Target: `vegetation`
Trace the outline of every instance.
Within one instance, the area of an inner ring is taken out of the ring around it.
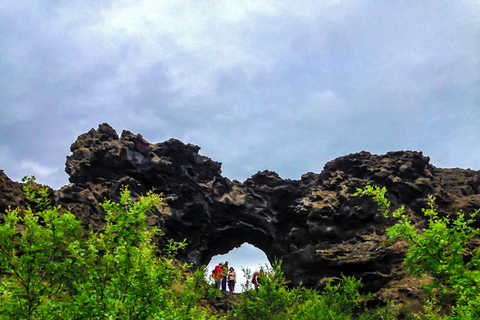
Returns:
[[[202,272],[188,273],[189,265],[180,263],[170,258],[174,251],[183,247],[185,243],[169,242],[164,256],[156,256],[157,249],[152,240],[155,234],[160,234],[160,230],[146,227],[146,213],[162,201],[161,197],[151,192],[136,202],[131,201],[129,189],[123,188],[120,203],[105,201],[102,205],[106,213],[104,229],[84,236],[81,223],[73,214],[58,207],[52,207],[48,199],[48,189],[36,184],[34,178],[27,178],[23,191],[36,208],[29,207],[21,215],[18,209],[8,210],[0,227],[0,261],[1,271],[0,302],[0,319],[206,319],[208,314],[197,309],[197,302],[200,297],[198,288],[203,277]]]
[[[360,294],[361,282],[353,277],[343,277],[343,281],[337,285],[332,285],[330,281],[321,293],[312,289],[307,289],[301,285],[295,288],[288,288],[281,266],[281,262],[275,262],[271,269],[267,269],[260,278],[260,284],[258,290],[251,290],[244,292],[239,303],[229,314],[229,319],[299,319],[396,319],[395,314],[390,313],[390,306],[370,310],[365,306],[370,296]]]
[[[368,186],[363,189],[358,189],[355,195],[360,196],[368,195],[380,205],[384,217],[394,219],[395,224],[386,231],[391,239],[398,239],[405,240],[411,245],[405,259],[406,270],[418,277],[430,276],[432,280],[425,288],[429,296],[425,304],[426,313],[425,318],[430,319],[480,319],[480,251],[478,247],[471,248],[471,240],[479,235],[479,229],[472,227],[475,217],[480,210],[473,213],[467,218],[463,212],[459,212],[452,217],[443,217],[439,215],[434,206],[435,197],[429,196],[429,207],[422,211],[429,222],[425,229],[417,228],[407,214],[403,206],[391,212],[390,204],[385,195],[387,189],[374,186]]]
[[[244,270],[247,280],[240,295],[222,294],[205,281],[205,268],[193,270],[191,265],[179,263],[173,256],[187,243],[170,241],[164,249],[155,246],[154,237],[162,234],[161,230],[146,226],[147,213],[162,202],[162,196],[151,192],[134,202],[128,189],[123,187],[120,202],[106,201],[102,204],[105,214],[105,224],[100,231],[86,231],[79,220],[70,212],[59,207],[53,207],[50,201],[48,188],[38,185],[34,177],[24,179],[24,191],[31,204],[26,210],[10,209],[5,212],[0,229],[0,319],[227,319],[396,319],[398,315],[392,305],[367,309],[367,303],[372,296],[360,294],[361,280],[344,276],[339,285],[328,282],[323,290],[319,291],[300,286],[288,287],[280,262],[276,262],[261,275],[258,290],[252,288],[251,280],[252,272],[248,268]],[[368,186],[357,191],[356,196],[370,196],[379,204],[385,217],[393,218],[395,223],[387,232],[392,241],[404,240],[412,244],[405,259],[407,271],[418,277],[428,276],[432,279],[425,289],[429,296],[425,304],[425,314],[410,316],[419,319],[480,319],[479,249],[470,246],[470,242],[480,231],[471,226],[478,211],[467,217],[461,212],[453,217],[441,217],[435,210],[433,196],[424,212],[429,225],[423,230],[415,226],[403,206],[391,212],[385,188]],[[209,308],[209,302],[235,297],[227,302],[233,307],[230,311],[221,313]]]

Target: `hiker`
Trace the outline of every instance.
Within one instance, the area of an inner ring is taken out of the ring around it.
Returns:
[[[265,279],[265,273],[263,267],[262,268],[261,266],[260,271],[258,275],[258,281],[257,281],[259,285],[264,283]]]
[[[234,289],[236,281],[236,274],[233,267],[230,267],[228,274],[228,284],[229,292],[234,292]]]
[[[228,265],[228,261],[226,261],[223,266],[222,269],[222,276],[223,274],[222,283],[222,289],[223,291],[227,291],[227,283]]]
[[[262,267],[261,267],[259,272],[255,272],[252,277],[251,283],[254,285],[255,289],[255,290],[259,291],[258,290],[259,285],[263,284],[265,280],[265,273]]]
[[[258,272],[255,272],[252,277],[251,283],[254,285],[256,291],[258,291],[259,282],[258,281]]]
[[[213,277],[214,277],[215,284],[215,288],[218,289],[220,289],[221,282],[223,277],[223,267],[221,261],[216,267],[215,265],[214,273]]]

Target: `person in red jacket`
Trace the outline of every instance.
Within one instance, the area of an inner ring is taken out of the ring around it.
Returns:
[[[258,272],[255,272],[252,277],[251,283],[254,285],[255,289],[256,290],[258,291],[259,282],[258,281]]]
[[[221,289],[221,284],[223,277],[223,266],[221,262],[216,266],[215,265],[214,273],[213,278],[214,276],[215,284],[215,288],[220,289]]]

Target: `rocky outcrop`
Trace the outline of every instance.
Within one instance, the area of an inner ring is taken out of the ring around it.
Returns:
[[[370,199],[352,197],[356,189],[371,184],[387,187],[389,199],[393,206],[405,205],[408,212],[420,227],[424,222],[420,209],[426,206],[428,194],[436,195],[440,213],[447,214],[462,210],[468,213],[480,206],[480,175],[477,171],[458,169],[442,169],[432,166],[422,152],[402,151],[378,155],[362,152],[344,156],[327,163],[321,173],[307,173],[298,180],[281,179],[275,172],[267,171],[259,172],[244,182],[232,181],[221,175],[221,164],[199,154],[200,147],[172,139],[155,145],[145,141],[141,135],[125,131],[120,136],[106,123],[81,135],[71,146],[71,152],[66,161],[66,171],[69,175],[70,184],[55,192],[55,203],[67,207],[82,220],[85,226],[96,229],[102,225],[104,215],[99,203],[106,199],[118,200],[122,185],[127,185],[135,197],[153,189],[165,196],[165,205],[149,217],[149,224],[160,226],[165,232],[165,236],[157,240],[161,246],[169,238],[177,240],[187,239],[188,247],[178,258],[200,265],[208,263],[211,257],[248,242],[263,250],[271,261],[282,259],[286,276],[294,286],[301,281],[309,287],[321,287],[325,277],[339,277],[343,274],[360,276],[364,283],[364,289],[391,298],[388,292],[394,289],[401,295],[400,284],[406,284],[402,264],[407,247],[402,243],[386,240],[385,229],[393,223],[380,215],[378,208]],[[18,186],[0,173],[0,205],[3,209],[7,203],[15,205],[14,197],[22,193],[11,190]]]
[[[22,210],[25,209],[27,204],[25,196],[22,189],[22,184],[13,181],[7,177],[3,170],[0,170],[0,213],[4,213],[10,208],[14,208],[18,207]]]

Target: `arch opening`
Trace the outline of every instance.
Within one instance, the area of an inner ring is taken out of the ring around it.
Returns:
[[[245,276],[242,270],[242,268],[251,270],[252,273],[259,270],[260,267],[267,268],[271,268],[271,265],[264,251],[247,242],[245,242],[238,247],[236,247],[224,254],[219,254],[212,257],[207,265],[206,276],[208,282],[213,284],[212,273],[216,265],[229,261],[229,267],[233,267],[236,273],[237,280],[235,286],[234,293],[238,293],[243,292],[242,284],[245,284],[246,280]]]

